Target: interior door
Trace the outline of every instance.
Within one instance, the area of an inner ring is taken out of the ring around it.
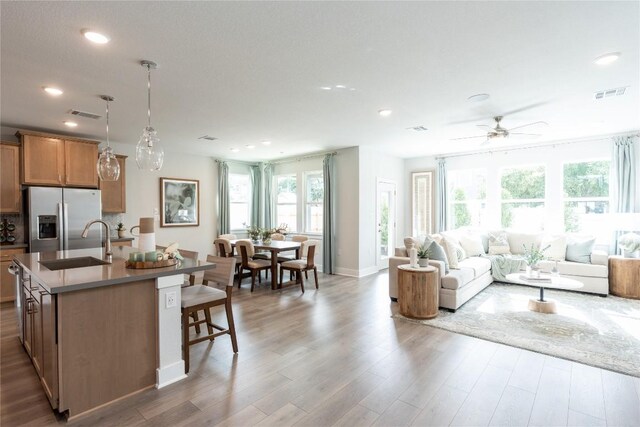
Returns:
[[[389,257],[393,255],[394,251],[396,234],[396,186],[394,182],[379,180],[377,186],[377,213],[376,217],[377,235],[376,241],[377,255],[377,264],[378,270],[387,269],[389,266]]]

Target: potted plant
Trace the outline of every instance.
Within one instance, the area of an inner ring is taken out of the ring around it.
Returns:
[[[417,250],[418,262],[419,267],[426,267],[428,266],[429,256],[431,255],[431,251],[430,246],[426,247],[423,245],[424,246],[419,246]]]
[[[544,255],[544,251],[545,251],[550,247],[549,245],[542,249],[540,249],[533,244],[532,243],[528,249],[523,243],[524,253],[524,259],[527,264],[526,271],[526,275],[530,277],[532,276],[532,272],[539,276],[539,268],[538,263],[546,258]]]
[[[262,231],[260,227],[256,226],[251,226],[247,227],[247,232],[250,239],[255,243],[259,240],[262,234]]]
[[[123,223],[121,222],[119,222],[116,229],[117,231],[118,238],[122,238],[126,237],[125,232],[126,234],[126,229]]]
[[[269,244],[271,241],[271,235],[276,231],[272,229],[262,229],[261,232],[262,240],[264,244]]]
[[[633,233],[628,233],[621,236],[618,241],[619,246],[622,248],[623,257],[627,258],[640,258],[640,235]]]

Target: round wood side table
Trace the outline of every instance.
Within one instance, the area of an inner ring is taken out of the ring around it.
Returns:
[[[438,316],[439,297],[439,293],[437,277],[437,270],[434,266],[424,267],[412,267],[408,264],[398,266],[398,301],[400,314],[408,318],[423,319],[430,319]]]
[[[636,258],[625,258],[621,256],[609,256],[608,267],[609,290],[612,295],[627,298],[636,299],[640,299],[640,259]]]

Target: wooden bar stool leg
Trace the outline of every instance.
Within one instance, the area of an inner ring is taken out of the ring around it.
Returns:
[[[208,333],[209,335],[213,335],[214,331],[213,332],[212,322],[211,318],[210,307],[208,307],[204,309],[205,317]],[[215,340],[213,336],[210,340],[211,341]]]
[[[190,318],[189,314],[188,309],[183,309],[182,314],[183,334],[182,343],[183,357],[185,365],[185,373],[189,373],[189,318]]]
[[[194,312],[190,314],[193,318],[195,323],[199,321],[199,316],[197,311]],[[197,334],[200,334],[201,332],[200,324],[195,324],[194,326]]]
[[[228,297],[225,304],[225,309],[228,322],[229,332],[231,337],[232,345],[234,353],[238,353],[238,347],[234,322],[231,302]]]

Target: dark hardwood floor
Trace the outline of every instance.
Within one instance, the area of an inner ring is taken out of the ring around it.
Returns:
[[[419,425],[444,426],[448,425],[579,426],[640,426],[640,379],[391,318],[397,305],[389,303],[386,273],[359,279],[320,275],[320,291],[309,287],[303,296],[296,287],[273,292],[265,282],[252,295],[246,285],[234,294],[234,308],[240,353],[233,355],[229,337],[218,337],[213,344],[203,343],[192,347],[190,378],[159,390],[148,390],[68,424],[94,426],[138,425],[165,426],[235,425],[380,426]],[[5,427],[23,425],[38,426],[65,422],[54,417],[28,358],[18,343],[14,306],[5,303],[1,309],[0,424]],[[215,317],[223,323],[223,310],[218,310]]]

